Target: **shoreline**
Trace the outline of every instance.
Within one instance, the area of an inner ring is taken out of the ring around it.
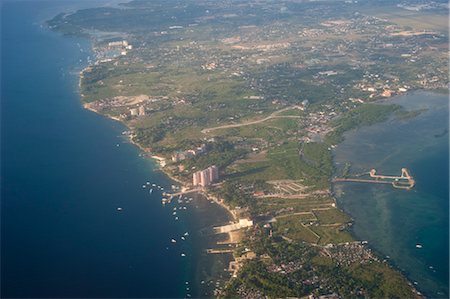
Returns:
[[[150,149],[143,146],[133,140],[132,135],[127,135],[129,142],[139,148],[146,158],[153,159],[159,167],[154,169],[160,171],[171,180],[177,183],[184,189],[188,189],[189,187],[188,183],[176,177],[168,171],[164,170],[166,158],[153,154]],[[399,267],[391,260],[386,258],[371,246],[367,246],[373,254],[390,267],[401,273],[415,293],[422,297],[422,294],[407,277],[403,270]],[[203,188],[201,191],[197,191],[197,193],[203,196],[207,200],[213,201],[222,207],[231,218],[235,222],[238,218],[235,211],[221,200]],[[80,102],[85,109],[112,120],[118,121],[130,131],[134,131],[134,128],[129,126],[125,121],[117,117],[106,114],[104,114],[93,108],[87,103],[83,102],[84,95],[80,93]],[[418,92],[420,90],[410,90],[402,94],[398,94],[385,98],[381,98],[373,102],[376,104],[385,104],[400,96],[405,96],[412,93]],[[344,211],[340,206],[337,198],[333,195],[334,206],[352,218],[352,224],[354,221],[353,216]],[[79,81],[78,88],[81,89],[81,81],[84,71],[90,67],[88,64],[79,74]],[[352,228],[350,230],[354,241],[361,242],[354,233]],[[232,260],[236,261],[232,253],[228,253]],[[333,189],[334,185],[331,181],[330,184],[331,190]],[[424,89],[423,91],[435,92],[437,91]],[[231,233],[226,233],[229,239],[231,237]],[[241,243],[243,241],[239,241],[237,245]],[[333,156],[333,165],[335,160]],[[93,42],[91,39],[91,46]]]
[[[132,136],[128,135],[127,138],[130,143],[138,148],[145,157],[153,160],[158,167],[153,170],[156,171],[161,171],[167,178],[176,183],[180,185],[181,188],[186,190],[190,188],[189,187],[186,182],[176,177],[169,172],[164,170],[164,166],[166,158],[156,155],[151,153],[150,149],[144,147],[132,139]],[[233,222],[238,220],[235,210],[225,204],[223,200],[221,200],[216,196],[204,189],[196,192],[207,201],[211,201],[215,203],[223,209],[227,216]],[[100,113],[96,109],[92,108],[86,103],[81,102],[82,97],[80,94],[80,102],[82,103],[82,107],[85,109],[112,120],[119,122],[123,125],[129,130],[133,130],[133,128],[128,126],[127,124],[120,119],[109,115]],[[231,261],[236,261],[234,257],[233,253],[225,253],[230,257]],[[230,232],[224,233],[227,237],[227,239],[231,239],[231,234]],[[214,227],[221,224],[222,223],[215,223]],[[238,245],[241,243],[240,241],[235,244]],[[202,248],[203,250],[208,248]]]
[[[151,153],[150,149],[143,146],[133,140],[131,136],[127,136],[130,143],[139,148],[139,149],[146,157],[154,160],[159,168],[154,171],[160,171],[171,180],[179,184],[183,188],[188,189],[187,183],[176,177],[164,169],[165,158]],[[410,279],[407,278],[407,273],[398,266],[395,262],[390,259],[388,259],[380,252],[367,243],[366,245],[369,250],[381,261],[400,273],[405,278],[412,289],[416,294],[425,298],[422,292],[418,290]],[[204,189],[196,192],[201,195],[207,200],[213,201],[222,207],[232,219],[232,221],[236,221],[238,218],[236,214],[232,208],[228,206],[221,200]],[[100,113],[96,109],[89,107],[88,103],[82,103],[83,96],[80,95],[80,101],[84,109],[85,109],[112,120],[119,122],[129,130],[133,130],[133,127],[129,127],[123,120],[109,115]],[[333,195],[333,199],[336,207],[352,218],[352,224],[355,221],[352,216],[346,212],[340,207],[338,199]],[[397,95],[384,99],[376,101],[379,105],[393,100],[396,97],[406,95],[404,94],[400,95]],[[355,242],[366,242],[357,238],[352,229],[349,230]],[[227,253],[231,258],[231,260],[236,261],[232,253]],[[334,184],[330,182],[332,191],[334,188]],[[231,233],[226,233],[229,239],[231,237]],[[411,93],[418,92],[417,91],[411,91]],[[334,162],[334,155],[333,157],[333,164]],[[240,242],[236,244],[242,243]]]
[[[421,285],[419,280],[415,281],[411,275],[414,272],[401,266],[399,262],[394,259],[386,253],[383,253],[382,248],[377,247],[376,242],[371,242],[367,241],[367,246],[373,254],[379,258],[384,263],[401,274],[416,293],[424,298],[429,298],[426,296],[431,296],[426,289]],[[438,95],[446,95],[439,90],[433,89],[432,90],[426,89],[418,89],[416,90],[411,90],[405,93],[396,95],[385,99],[379,99],[373,103],[381,105],[388,104],[396,104],[401,106],[407,111],[414,111],[421,109],[418,107],[409,106],[406,104],[401,104],[395,103],[396,99],[419,94],[424,94],[428,93]],[[337,207],[343,211],[353,219],[354,216],[347,211],[346,206],[343,200],[345,193],[339,195],[336,193],[337,183],[332,183],[332,193],[336,201]],[[354,227],[352,225],[349,231],[354,239],[362,239],[356,235]],[[366,127],[370,127],[376,125],[386,123],[396,116],[389,117],[389,119]],[[337,162],[335,153],[333,151],[333,163],[335,167],[337,166],[336,162]],[[353,220],[356,225],[358,220]],[[354,162],[355,161],[351,161],[353,166]],[[353,130],[346,132],[347,134]],[[414,116],[413,119],[418,116]]]

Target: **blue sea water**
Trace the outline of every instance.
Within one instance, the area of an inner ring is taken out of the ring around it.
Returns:
[[[415,285],[418,289],[431,298],[448,298],[449,294],[449,138],[448,134],[449,120],[449,103],[447,95],[424,92],[416,92],[403,96],[397,97],[387,102],[401,105],[409,110],[425,109],[418,117],[404,119],[394,118],[386,122],[352,131],[345,135],[345,141],[337,147],[334,153],[339,173],[345,163],[351,162],[351,174],[364,173],[375,167],[380,174],[399,175],[402,167],[409,168],[416,181],[416,186],[408,191],[394,188],[389,185],[354,183],[339,183],[335,187],[339,205],[354,218],[353,231],[357,238],[369,241],[370,246],[403,272]]]
[[[170,241],[172,237],[179,236],[189,228],[182,216],[177,222],[169,211],[161,205],[161,192],[155,191],[151,196],[142,186],[147,181],[169,187],[171,183],[162,173],[155,171],[154,163],[140,156],[138,149],[124,140],[120,134],[125,129],[121,124],[82,109],[77,91],[78,72],[85,66],[90,47],[89,40],[63,37],[40,26],[43,21],[62,11],[79,6],[96,6],[95,2],[85,1],[74,2],[10,1],[1,3],[1,290],[2,298],[11,297],[111,297],[184,297],[194,261],[191,253],[192,241],[172,246]],[[187,256],[182,258],[180,252],[185,252]]]

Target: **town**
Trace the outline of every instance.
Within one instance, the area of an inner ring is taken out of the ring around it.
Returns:
[[[358,297],[390,297],[409,298],[420,297],[420,293],[396,270],[373,253],[364,241],[356,241],[351,234],[352,219],[338,208],[331,189],[333,170],[332,149],[339,145],[347,131],[390,119],[418,115],[421,111],[407,111],[388,102],[391,97],[422,89],[444,92],[448,91],[448,39],[447,16],[441,12],[445,5],[429,1],[418,1],[414,4],[355,1],[250,1],[233,3],[202,0],[194,3],[130,2],[123,8],[108,8],[88,14],[82,11],[58,17],[49,22],[49,26],[66,34],[88,35],[93,39],[96,61],[80,73],[80,87],[83,104],[87,108],[127,124],[129,138],[149,155],[157,158],[162,170],[184,186],[183,192],[199,192],[223,206],[231,214],[232,222],[208,229],[213,234],[229,234],[226,247],[208,248],[208,255],[230,254],[234,260],[228,265],[229,279],[211,289],[203,288],[201,296],[252,298],[273,297],[337,298]],[[425,24],[407,18],[411,12],[438,20]],[[164,7],[168,15],[158,15],[159,7]],[[135,21],[118,23],[116,18]],[[392,15],[379,13],[383,11],[393,11]]]

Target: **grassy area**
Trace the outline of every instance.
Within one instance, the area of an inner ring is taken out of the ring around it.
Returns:
[[[312,225],[314,226],[310,226],[310,229],[320,236],[319,244],[323,245],[331,243],[334,244],[348,242],[350,242],[354,240],[350,233],[346,231],[340,230],[340,228],[335,226],[330,226]]]
[[[335,208],[330,208],[332,209],[322,210],[314,210],[313,212],[314,214],[317,218],[321,225],[322,224],[346,223],[352,219],[348,216],[348,215],[339,210]]]
[[[310,212],[318,208],[330,208],[332,203],[335,203],[331,198],[326,196],[322,197],[311,197],[306,198],[302,199],[295,199],[273,198],[259,198],[255,200],[255,204],[254,211],[256,214],[265,213],[274,213],[278,211],[286,211],[285,213],[289,214],[301,212]]]
[[[384,6],[377,8],[372,7],[361,10],[366,14],[376,16],[387,20],[391,22],[405,27],[409,27],[416,30],[436,30],[444,32],[448,32],[448,14],[443,9],[441,12],[419,11],[413,11],[404,9],[394,6]]]
[[[294,241],[304,241],[310,243],[316,243],[321,238],[317,235],[310,229],[307,226],[303,225],[301,221],[293,216],[294,217],[285,217],[278,219],[274,224],[274,231],[278,234],[282,236],[286,237]]]
[[[329,184],[328,180],[331,173],[332,166],[331,155],[324,144],[306,144],[303,151],[302,156],[299,145],[295,142],[287,142],[271,148],[270,148],[267,155],[267,160],[259,162],[242,164],[236,166],[230,177],[244,181],[254,180],[258,179],[263,180],[278,180],[282,179],[303,180],[304,184],[308,186],[313,186],[317,189],[328,188]]]
[[[326,138],[326,142],[332,144],[336,144],[343,141],[343,134],[347,131],[361,127],[370,125],[387,120],[392,113],[400,109],[400,106],[394,105],[365,104],[364,104],[354,109],[349,111],[343,115],[331,123],[336,128],[331,133],[327,134]]]

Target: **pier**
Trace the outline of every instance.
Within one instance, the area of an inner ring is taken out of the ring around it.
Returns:
[[[234,251],[234,249],[207,249],[206,252],[210,254],[226,254],[233,253]]]
[[[168,193],[165,195],[169,195],[175,197],[175,196],[184,195],[191,193],[193,193],[202,191],[202,188],[194,188],[196,189],[191,189],[175,193]]]
[[[401,168],[401,176],[383,175],[378,175],[375,169],[371,169],[369,173],[365,173],[364,175],[368,174],[371,179],[367,178],[368,179],[358,178],[334,178],[331,182],[359,182],[368,183],[387,184],[391,184],[394,188],[405,189],[409,190],[415,186],[415,180],[410,174],[409,170],[406,168]]]

